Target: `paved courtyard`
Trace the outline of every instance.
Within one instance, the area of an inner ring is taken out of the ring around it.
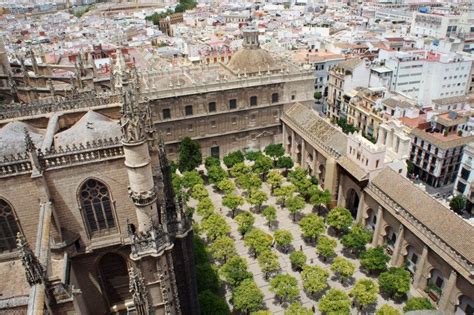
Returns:
[[[330,262],[323,262],[319,259],[314,245],[305,242],[302,237],[298,221],[294,222],[292,216],[286,208],[280,207],[277,203],[277,197],[270,195],[270,186],[263,182],[262,189],[270,198],[264,204],[262,208],[267,205],[273,205],[277,210],[277,219],[273,224],[271,228],[269,228],[266,220],[261,213],[255,213],[252,206],[247,202],[238,210],[243,211],[249,211],[253,213],[255,218],[255,222],[254,226],[272,235],[276,230],[281,229],[290,231],[293,236],[292,249],[284,253],[274,247],[271,250],[278,254],[281,269],[280,273],[287,273],[297,278],[300,289],[300,294],[299,299],[303,305],[311,309],[314,305],[317,313],[317,306],[318,300],[308,296],[303,289],[303,283],[299,272],[293,271],[291,265],[289,257],[292,250],[298,250],[302,249],[308,258],[306,264],[311,265],[317,265],[329,270],[330,276],[328,280],[328,288],[333,288],[340,289],[348,293],[357,279],[368,278],[367,274],[362,273],[359,269],[360,264],[358,260],[351,257],[344,256],[342,253],[343,248],[338,239],[328,234],[328,230],[323,234],[338,240],[337,251],[337,255],[345,257],[355,264],[356,270],[354,276],[347,284],[343,285],[336,279],[334,274],[330,270]],[[283,314],[287,305],[279,303],[274,294],[270,290],[270,279],[266,280],[260,268],[256,258],[249,254],[249,250],[244,244],[243,239],[238,231],[238,223],[232,218],[228,209],[222,205],[222,199],[224,195],[216,191],[212,185],[206,185],[210,197],[214,204],[216,209],[216,213],[222,214],[231,228],[231,236],[235,241],[236,248],[239,256],[243,257],[247,260],[249,269],[254,274],[254,279],[264,295],[264,301],[266,308],[274,314]],[[384,304],[389,304],[401,310],[404,304],[393,303],[395,301],[384,299],[379,293],[377,304],[377,308]],[[305,207],[298,215],[299,219],[313,211],[313,206],[307,203]],[[236,194],[244,196],[244,190],[237,188]],[[196,221],[200,222],[201,218],[196,212],[194,215]],[[192,199],[189,205],[194,207],[198,202]],[[226,295],[228,302],[231,297],[231,292],[227,290]],[[354,307],[351,314],[359,314],[358,310]],[[410,292],[410,296],[417,296],[417,292]],[[377,281],[376,277],[371,280]]]

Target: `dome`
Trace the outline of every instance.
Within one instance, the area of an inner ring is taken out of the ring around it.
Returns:
[[[25,129],[27,130],[33,142],[37,148],[41,148],[44,138],[44,130],[38,129],[31,126],[27,124],[22,122],[17,121],[15,122],[10,122],[0,129],[0,156],[7,156],[12,154],[14,155],[26,152],[25,137]]]
[[[85,144],[86,142],[90,142],[98,140],[108,139],[117,137],[121,138],[121,130],[118,121],[109,118],[103,115],[93,111],[88,111],[85,115],[70,128],[64,131],[57,133],[54,137],[54,141],[55,147],[77,144]]]
[[[244,41],[241,49],[234,54],[227,65],[232,71],[242,73],[256,73],[260,71],[262,72],[274,69],[276,63],[270,53],[265,50],[261,49],[258,37],[258,31],[254,29],[250,28],[243,31]]]

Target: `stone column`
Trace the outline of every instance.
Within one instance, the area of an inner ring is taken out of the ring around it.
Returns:
[[[291,147],[290,151],[291,149],[290,155],[293,160],[295,160],[295,143],[296,141],[295,136],[295,132],[291,129],[290,128],[291,132],[291,140],[292,138]]]
[[[356,219],[356,223],[364,225],[362,221],[363,221],[366,209],[365,202],[365,193],[362,189],[361,194],[361,196],[359,202],[357,214]]]
[[[326,170],[324,184],[325,182],[325,188],[332,192],[334,199],[334,194],[337,188],[336,186],[337,182],[337,166],[336,162],[334,158],[330,156],[326,159],[326,164],[325,166]]]
[[[427,257],[428,251],[428,247],[425,245],[423,248],[421,256],[419,261],[417,265],[416,266],[416,271],[413,278],[413,286],[416,288],[420,288],[420,281],[422,280],[422,276],[424,272]]]
[[[378,246],[379,244],[379,240],[381,232],[383,225],[383,211],[382,207],[379,206],[376,211],[377,222],[376,223],[372,241],[372,246]]]
[[[393,253],[390,261],[390,265],[396,267],[399,265],[400,256],[402,247],[405,243],[404,238],[404,229],[403,225],[400,225],[399,232],[398,232],[396,241],[394,247]]]
[[[282,135],[283,139],[282,140],[284,149],[286,153],[290,153],[288,152],[286,152],[288,143],[287,137],[288,137],[286,124],[284,122],[282,125]]]
[[[453,270],[452,269],[448,280],[446,284],[443,289],[441,297],[439,301],[438,306],[439,309],[447,314],[453,314],[454,312],[455,306],[453,302],[452,304],[451,298],[455,289],[457,278],[457,273]]]
[[[341,174],[340,179],[340,181],[338,187],[337,204],[338,207],[344,206],[345,202],[345,198],[343,194],[343,189],[344,175]]]

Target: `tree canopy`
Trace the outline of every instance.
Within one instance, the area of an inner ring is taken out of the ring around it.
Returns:
[[[282,144],[271,144],[266,147],[265,148],[264,152],[274,160],[284,155],[285,152],[283,147]]]
[[[252,168],[254,172],[261,175],[262,178],[265,178],[266,174],[271,170],[273,166],[273,162],[269,157],[265,156],[261,156],[255,161],[253,166]]]
[[[204,290],[198,294],[198,298],[200,310],[202,314],[215,314],[230,315],[230,311],[227,303],[225,299],[215,294],[209,290]]]
[[[231,168],[235,165],[239,163],[243,163],[245,159],[243,153],[239,150],[237,150],[226,155],[223,159],[224,164],[229,168]]]
[[[275,188],[280,186],[283,180],[283,177],[278,170],[273,170],[269,172],[267,176],[266,182],[270,185],[272,194]]]
[[[263,215],[267,221],[269,228],[271,225],[272,221],[276,220],[277,217],[276,210],[273,206],[266,206],[262,212]]]
[[[242,312],[248,313],[250,312],[259,310],[262,306],[263,300],[264,295],[258,287],[253,279],[246,279],[241,282],[239,286],[234,289],[232,296],[232,301],[235,308],[236,309]]]
[[[288,198],[287,197],[285,204],[288,209],[293,216],[293,221],[297,220],[296,219],[296,214],[302,210],[305,206],[305,202],[303,198],[300,196],[292,196]]]
[[[249,173],[241,175],[240,175],[236,178],[236,182],[238,186],[248,191],[255,189],[260,189],[262,185],[262,182],[260,178],[254,173]]]
[[[338,231],[342,231],[348,229],[351,225],[353,221],[353,219],[351,213],[348,209],[341,207],[335,207],[329,211],[327,218],[328,225],[332,227]]]
[[[325,260],[336,255],[336,254],[335,250],[337,245],[337,241],[335,239],[328,237],[324,236],[320,236],[318,239],[317,245],[316,247],[318,254],[322,256]]]
[[[191,171],[187,171],[183,172],[181,179],[181,183],[182,187],[189,189],[191,189],[196,185],[200,184],[204,184],[204,181],[196,169]]]
[[[211,166],[208,170],[207,174],[210,182],[213,184],[216,184],[225,179],[228,177],[227,172],[220,166]]]
[[[231,176],[236,177],[236,178],[241,176],[242,175],[249,174],[251,171],[251,167],[246,165],[244,164],[246,163],[240,162],[242,163],[237,163],[231,167],[229,171],[231,175]]]
[[[228,235],[230,233],[231,229],[230,227],[222,216],[217,214],[211,214],[207,219],[203,220],[202,225],[201,225],[207,236],[209,240],[214,240],[220,237]]]
[[[419,297],[412,297],[406,302],[404,308],[403,306],[403,311],[405,312],[421,310],[433,310],[435,309],[431,303],[427,298]]]
[[[247,267],[247,263],[245,259],[239,256],[233,256],[232,258],[228,259],[226,263],[221,267],[220,272],[225,281],[232,287],[238,286],[243,280],[248,279],[253,277],[252,273],[248,271]]]
[[[272,236],[257,228],[254,228],[245,235],[244,239],[244,243],[257,256],[264,252],[264,251],[269,250],[272,244]]]
[[[240,195],[232,194],[227,194],[222,200],[222,204],[226,207],[230,209],[232,212],[232,217],[234,217],[236,209],[244,204],[244,199]]]
[[[402,268],[393,267],[388,269],[388,271],[381,273],[378,279],[381,290],[385,292],[391,296],[397,298],[403,297],[409,291],[410,287],[411,280],[410,273]]]
[[[289,256],[291,264],[294,269],[298,271],[301,271],[307,260],[307,256],[305,255],[303,251],[293,251]]]
[[[370,242],[372,238],[372,234],[370,231],[359,225],[353,225],[351,229],[348,234],[344,235],[341,240],[342,245],[347,248],[357,253],[365,249],[366,245]]]
[[[283,168],[287,170],[292,168],[294,165],[293,161],[292,161],[291,157],[287,156],[283,156],[279,158],[276,163],[276,167],[281,168]]]
[[[222,236],[218,238],[213,242],[209,245],[209,250],[213,258],[218,261],[224,263],[230,258],[237,255],[235,244],[234,240],[227,236]]]
[[[350,292],[350,294],[354,299],[356,303],[364,308],[377,302],[377,297],[379,292],[379,288],[377,284],[373,281],[369,279],[359,279],[356,283]]]
[[[298,283],[296,278],[288,274],[279,274],[272,279],[270,283],[270,291],[274,293],[280,300],[280,303],[287,301],[293,301],[299,294]]]
[[[208,171],[210,167],[215,166],[220,166],[220,159],[210,156],[206,158],[204,164],[205,162],[205,167]]]
[[[311,294],[319,293],[328,287],[327,281],[330,273],[326,270],[318,266],[313,266],[305,265],[301,273],[301,277],[303,282],[303,286],[306,291]]]
[[[278,188],[274,190],[274,195],[278,197],[278,202],[285,206],[286,204],[287,199],[291,197],[294,193],[296,189],[297,188],[293,185],[286,185],[284,186],[278,187]]]
[[[330,314],[349,314],[350,312],[351,302],[347,294],[343,291],[335,289],[330,289],[319,302],[318,307],[319,311],[323,313]]]
[[[203,184],[197,184],[192,188],[191,192],[191,196],[195,199],[199,201],[200,201],[203,199],[208,197],[209,195],[208,191],[207,190]]]
[[[179,146],[178,167],[181,172],[189,171],[193,170],[199,166],[202,161],[202,157],[200,144],[196,141],[188,137],[184,137]]]
[[[280,270],[280,264],[278,258],[278,257],[273,251],[267,250],[258,256],[258,262],[262,272],[265,274],[265,278],[267,278],[272,274],[279,270]]]
[[[383,247],[379,246],[380,247],[371,248],[364,252],[359,256],[361,266],[370,272],[381,272],[387,270],[387,264],[390,260],[389,256],[385,254],[385,251]]]
[[[268,200],[268,197],[266,193],[260,190],[254,189],[249,191],[247,199],[248,203],[256,207],[257,212],[261,212],[260,211],[262,204]]]
[[[449,203],[451,210],[455,211],[457,213],[461,214],[464,209],[466,205],[466,198],[462,195],[457,195],[451,199],[450,203]]]
[[[226,194],[232,194],[235,190],[236,188],[234,183],[231,179],[225,178],[218,182],[216,186],[217,188],[218,189]]]
[[[289,246],[293,240],[293,236],[291,232],[287,230],[276,230],[274,234],[274,238],[277,245],[277,246],[281,248],[286,252]]]
[[[331,270],[337,275],[338,275],[341,280],[341,282],[343,282],[349,278],[352,277],[355,271],[355,266],[352,262],[345,258],[338,256],[340,257],[336,257],[331,265]]]
[[[241,235],[244,235],[252,229],[255,221],[255,219],[251,212],[245,211],[238,214],[235,218],[235,220],[238,224],[238,230]]]
[[[199,201],[196,207],[196,210],[199,215],[203,217],[203,219],[207,219],[208,217],[214,213],[215,209],[214,205],[209,197],[205,197]]]
[[[399,311],[395,308],[387,304],[383,304],[376,312],[376,315],[401,315],[400,311]]]
[[[301,229],[304,237],[309,239],[314,240],[321,234],[323,233],[325,229],[324,220],[323,218],[315,214],[311,213],[302,218],[299,223]]]
[[[284,315],[313,315],[313,314],[312,310],[304,307],[302,305],[300,302],[294,302],[286,309]]]

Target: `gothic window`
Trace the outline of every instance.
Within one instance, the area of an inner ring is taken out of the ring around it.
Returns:
[[[279,94],[277,93],[273,93],[272,96],[272,103],[277,103],[279,100]]]
[[[170,119],[171,117],[171,112],[169,108],[166,108],[162,110],[162,113],[163,119]]]
[[[90,236],[107,232],[115,231],[116,227],[115,220],[112,208],[112,204],[109,192],[106,186],[102,183],[94,179],[88,179],[82,186],[80,190],[80,196],[79,194],[81,208]]]
[[[192,105],[187,105],[185,108],[185,115],[188,116],[193,115],[193,109]]]
[[[0,253],[10,251],[16,249],[16,234],[20,231],[15,216],[11,207],[6,201],[0,199]]]
[[[251,96],[250,99],[250,106],[256,106],[257,104],[257,96]]]

